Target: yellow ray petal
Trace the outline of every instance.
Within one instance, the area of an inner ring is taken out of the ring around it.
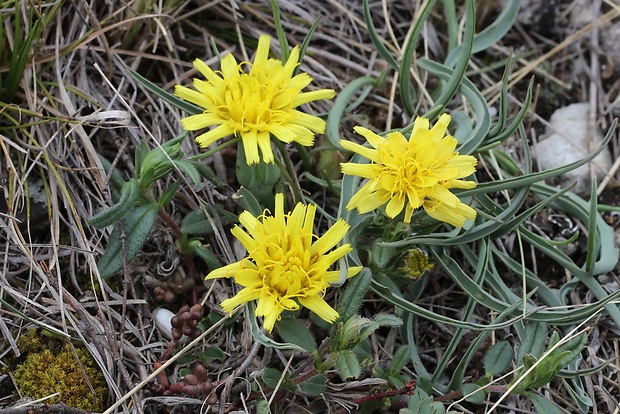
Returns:
[[[317,295],[307,297],[300,297],[299,302],[305,307],[309,309],[314,312],[318,316],[328,322],[332,323],[338,318],[339,314],[328,304],[322,298]]]

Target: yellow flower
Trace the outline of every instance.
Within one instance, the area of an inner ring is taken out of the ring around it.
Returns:
[[[394,218],[405,208],[404,222],[409,223],[414,210],[422,206],[431,217],[461,228],[467,219],[474,220],[477,212],[448,190],[452,188],[469,189],[476,187],[476,182],[460,180],[475,172],[477,158],[467,155],[460,155],[456,151],[457,139],[446,133],[451,117],[444,113],[433,128],[429,128],[429,120],[421,117],[416,118],[409,141],[399,132],[389,133],[385,139],[365,128],[355,127],[356,132],[363,136],[374,149],[368,148],[352,142],[341,140],[341,146],[370,160],[371,164],[341,163],[342,173],[368,178],[368,182],[352,197],[347,206],[348,209],[357,208],[360,213],[369,212],[387,203],[385,210],[389,218]]]
[[[313,228],[316,206],[298,203],[291,214],[284,214],[284,199],[282,194],[277,194],[275,201],[275,212],[273,216],[264,214],[257,218],[246,210],[238,217],[247,232],[236,226],[232,229],[232,234],[247,248],[248,256],[242,260],[212,271],[206,278],[234,277],[236,282],[244,287],[237,295],[222,302],[221,306],[227,312],[231,312],[240,305],[249,301],[258,300],[256,315],[264,317],[264,328],[270,333],[284,310],[293,311],[298,309],[300,304],[311,310],[324,320],[333,323],[340,315],[322,298],[329,284],[338,280],[340,271],[336,270],[328,270],[332,264],[351,251],[350,244],[345,244],[331,251],[344,237],[350,225],[340,218],[320,239],[313,234]],[[348,277],[354,276],[360,271],[361,267],[348,268]]]
[[[179,85],[175,86],[175,95],[204,108],[204,113],[190,116],[181,120],[184,129],[191,131],[217,126],[209,131],[198,136],[195,140],[204,148],[217,140],[230,135],[240,136],[244,147],[248,164],[254,164],[260,161],[258,147],[261,151],[263,160],[268,163],[274,163],[274,157],[271,146],[270,135],[286,143],[297,142],[305,146],[311,146],[314,141],[314,134],[325,132],[326,122],[317,117],[306,114],[295,109],[300,105],[317,100],[334,98],[335,91],[331,89],[324,89],[308,92],[301,92],[313,79],[306,73],[292,75],[299,62],[300,51],[298,46],[294,48],[285,64],[276,59],[268,58],[270,41],[270,36],[262,35],[259,39],[255,58],[253,63],[238,64],[234,56],[230,53],[221,60],[221,71],[214,72],[202,61],[197,58],[194,62],[195,67],[207,80],[194,79],[193,84],[195,90]],[[243,66],[250,66],[249,74],[243,71]]]

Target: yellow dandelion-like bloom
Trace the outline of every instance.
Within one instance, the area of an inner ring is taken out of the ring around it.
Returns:
[[[367,183],[355,193],[347,205],[348,209],[357,208],[360,213],[369,212],[387,203],[385,211],[390,218],[394,218],[405,208],[404,222],[409,223],[413,213],[418,207],[423,207],[430,217],[462,228],[466,219],[474,220],[477,212],[450,192],[450,188],[469,189],[476,187],[476,182],[460,180],[474,173],[477,159],[469,155],[461,155],[455,150],[458,142],[454,137],[446,133],[451,117],[444,113],[432,129],[427,118],[418,117],[415,121],[411,135],[408,140],[399,132],[389,133],[385,139],[365,128],[355,127],[356,132],[365,137],[373,149],[345,140],[340,141],[343,147],[370,160],[371,164],[342,163],[341,167],[344,174],[359,176],[368,179]]]
[[[326,122],[315,116],[309,115],[295,109],[300,105],[317,100],[334,98],[336,92],[331,89],[323,89],[309,92],[301,92],[313,79],[306,73],[292,74],[299,63],[300,51],[298,46],[294,48],[285,64],[276,59],[268,58],[271,37],[263,34],[259,39],[254,63],[238,63],[232,54],[226,55],[221,61],[221,71],[213,71],[203,61],[196,59],[193,65],[207,80],[194,79],[193,84],[195,90],[179,85],[175,86],[175,95],[204,108],[204,113],[190,116],[181,120],[184,129],[191,131],[217,126],[195,139],[204,148],[217,140],[230,135],[240,136],[244,147],[248,164],[257,164],[260,160],[258,148],[265,163],[274,163],[274,158],[270,139],[271,135],[286,143],[297,142],[305,146],[313,145],[315,133],[324,133],[326,126]],[[249,74],[244,72],[243,66],[250,66]]]
[[[326,321],[333,323],[340,315],[323,299],[327,286],[339,279],[339,270],[328,270],[334,263],[351,251],[351,245],[345,244],[332,250],[343,238],[350,227],[344,220],[340,219],[319,239],[313,233],[313,228],[316,206],[298,203],[291,214],[284,214],[284,199],[282,194],[277,194],[275,200],[275,212],[273,216],[264,214],[257,218],[246,210],[238,217],[247,232],[236,226],[232,229],[232,234],[247,248],[248,256],[242,260],[215,270],[208,274],[206,279],[226,277],[234,277],[236,283],[244,288],[233,297],[225,300],[220,304],[226,312],[232,312],[237,306],[253,300],[258,300],[256,315],[264,317],[264,328],[270,333],[284,310],[293,311],[299,309],[299,304],[309,309]],[[362,267],[350,267],[346,277],[355,276]]]

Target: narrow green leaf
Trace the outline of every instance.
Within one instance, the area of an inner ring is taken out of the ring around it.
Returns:
[[[598,259],[594,265],[594,269],[591,271],[593,275],[599,275],[614,270],[620,253],[615,242],[615,234],[613,228],[607,224],[599,214],[595,215],[597,223],[596,231],[600,240],[599,245],[600,251],[598,255]],[[584,199],[572,193],[567,193],[566,195],[552,202],[552,207],[568,213],[585,222],[589,220],[590,205]],[[532,186],[537,195],[550,196],[557,190],[550,186],[540,183]]]
[[[508,88],[509,76],[511,72],[512,60],[513,56],[511,52],[508,57],[502,77],[501,82],[501,87],[499,103],[499,108],[497,117],[497,121],[493,127],[489,130],[488,136],[495,136],[500,132],[504,130],[505,125],[507,116],[508,104]],[[524,106],[528,104],[525,102]]]
[[[474,0],[466,0],[466,8],[465,25],[463,35],[463,42],[459,48],[458,59],[454,67],[453,74],[442,87],[440,95],[436,98],[433,106],[428,112],[427,117],[433,119],[447,104],[452,98],[465,78],[465,72],[469,64],[471,55],[475,30],[475,9]],[[469,153],[464,150],[463,153]]]
[[[113,224],[125,217],[134,206],[136,202],[140,199],[140,191],[137,183],[135,179],[131,179],[122,185],[119,201],[112,207],[97,214],[87,221],[88,223],[94,227],[99,229],[104,228]]]
[[[490,128],[491,122],[491,118],[488,105],[482,94],[471,81],[462,75],[458,83],[454,80],[460,75],[454,70],[446,67],[438,63],[425,59],[418,59],[418,67],[424,69],[443,80],[448,82],[445,88],[449,88],[450,99],[458,89],[467,99],[474,110],[476,121],[475,127],[469,132],[468,136],[459,139],[460,146],[459,152],[465,154],[471,154],[477,149],[486,137]],[[425,116],[431,118],[437,115],[444,105],[436,102],[435,105]]]
[[[587,342],[587,336],[585,333],[581,333],[580,335],[572,339],[559,347],[558,350],[562,352],[562,357],[557,360],[557,371],[565,367],[574,360],[579,357]]]
[[[416,315],[420,316],[438,323],[445,323],[456,327],[475,330],[492,330],[510,326],[522,318],[522,316],[518,316],[505,322],[487,325],[462,321],[444,316],[428,310],[418,305],[403,298],[384,286],[373,280],[371,283],[372,290],[390,303]]]
[[[115,169],[110,176],[112,165],[107,159],[100,155],[99,154],[99,158],[105,171],[109,178],[109,186],[112,194],[112,198],[117,202],[118,202],[120,192],[125,182],[117,168]]]
[[[505,6],[500,15],[496,17],[492,23],[474,37],[471,49],[471,53],[477,53],[491,47],[501,40],[510,29],[516,19],[521,4],[521,0],[510,0],[505,2]],[[457,61],[460,50],[463,46],[462,45],[455,48],[446,59],[445,65],[449,67],[453,66]]]
[[[593,405],[593,401],[592,400],[581,383],[580,379],[574,378],[569,381],[562,381],[564,386],[566,390],[573,400],[577,405],[580,411],[585,414],[589,412]]]
[[[399,372],[411,361],[411,356],[408,348],[405,344],[396,351],[392,359],[391,364],[389,368],[389,372],[395,374]]]
[[[603,306],[620,297],[620,290],[599,300],[599,301],[574,310],[548,310],[528,304],[528,319],[561,326],[570,325],[581,322],[591,317],[592,313],[597,311]],[[453,259],[447,256],[439,256],[433,251],[431,251],[436,259],[444,268],[457,284],[479,303],[487,307],[496,311],[501,312],[516,304],[521,302],[521,298],[511,305],[495,297],[474,283],[470,278]],[[406,301],[402,306],[412,310],[416,309],[417,305]],[[445,317],[431,313],[427,316],[436,321]],[[393,296],[393,293],[382,290],[379,294]],[[513,314],[522,314],[522,308],[517,310]],[[421,309],[417,311],[424,315],[427,311]],[[463,327],[460,321],[458,326]],[[448,318],[447,324],[452,320]]]
[[[186,160],[174,160],[173,163],[178,168],[189,176],[195,186],[199,187],[202,181],[201,179],[201,175],[198,171],[194,164],[194,161]]]
[[[24,70],[27,62],[31,54],[31,50],[40,37],[42,28],[40,20],[37,20],[29,30],[28,34],[22,43],[18,43],[21,39],[22,33],[16,34],[14,49],[9,64],[9,71],[6,78],[5,86],[5,90],[1,97],[3,102],[11,103],[20,85]],[[14,18],[16,24],[20,24],[22,15],[15,13]],[[17,11],[22,7],[16,7]],[[16,30],[16,32],[21,32],[21,30]]]
[[[235,196],[240,205],[247,211],[256,217],[260,216],[263,210],[260,204],[254,195],[245,187],[241,187],[237,192]]]
[[[169,103],[175,107],[191,115],[203,113],[204,109],[178,98],[171,93],[164,90],[139,74],[128,68],[126,69],[132,78],[149,92]]]
[[[369,0],[363,0],[363,4],[364,18],[366,24],[367,30],[375,49],[388,64],[391,68],[398,71],[399,70],[399,66],[396,60],[389,51],[383,42],[381,37],[377,33],[375,28],[370,10],[369,4]]]
[[[597,185],[596,176],[593,176],[591,183],[591,193],[589,203],[590,208],[588,216],[588,226],[587,249],[585,267],[585,271],[588,275],[593,276],[594,264],[598,255],[599,235],[596,230],[597,226],[597,218],[599,215],[597,208],[597,201],[598,197],[597,192]]]
[[[272,10],[272,14],[274,18],[274,24],[277,36],[279,41],[281,52],[281,57],[282,65],[286,63],[290,54],[289,46],[285,31],[283,27],[282,27],[280,11],[278,4],[276,0],[269,0],[270,5]]]
[[[195,240],[191,242],[190,241],[191,251],[206,262],[210,270],[211,269],[215,269],[221,266],[220,262],[215,255],[210,249],[203,245],[198,241]]]
[[[379,313],[369,322],[368,326],[364,327],[360,330],[359,335],[360,339],[364,339],[369,336],[375,331],[381,327],[385,326],[392,327],[396,327],[401,326],[403,322],[402,319],[394,315],[385,313]]]
[[[309,29],[300,46],[300,55],[299,59],[302,60],[306,53],[307,48],[313,35],[317,28],[320,20],[320,16],[317,18]],[[295,69],[294,74],[295,76],[299,72],[300,66],[299,64]]]
[[[513,356],[512,347],[508,341],[503,340],[496,343],[488,349],[484,357],[483,363],[486,375],[498,375],[506,371],[512,362]]]
[[[599,146],[589,154],[580,160],[574,162],[562,167],[535,173],[479,184],[475,189],[461,191],[460,196],[467,196],[482,193],[499,192],[505,190],[518,188],[529,184],[541,186],[543,181],[565,173],[587,163],[599,154],[602,150],[606,148],[613,136],[613,132],[617,125],[617,118],[612,123],[609,130],[600,146]]]
[[[528,85],[525,98],[521,107],[510,125],[504,128],[504,126],[495,133],[491,130],[483,144],[494,144],[503,142],[514,134],[522,123],[527,113],[531,102],[534,77],[532,77]]]
[[[378,79],[366,76],[355,79],[351,82],[339,92],[328,115],[325,135],[332,146],[341,151],[346,151],[340,144],[340,127],[350,102],[356,94],[365,89],[362,95],[369,93],[371,89],[375,88],[382,80],[382,78]]]
[[[369,288],[372,278],[371,270],[367,268],[363,268],[361,272],[350,280],[341,299],[336,309],[339,315],[338,321],[346,321],[358,313],[364,298]]]
[[[141,250],[150,233],[158,214],[159,207],[157,203],[150,203],[145,205],[139,206],[132,210],[122,219],[123,229],[126,236],[126,257],[127,263],[131,262]],[[122,248],[119,225],[117,224],[111,234],[105,251],[98,264],[100,273],[103,278],[107,278],[122,270],[123,266]]]
[[[400,76],[399,78],[401,99],[404,109],[408,116],[412,116],[415,112],[414,103],[415,102],[413,89],[411,81],[411,75],[410,73],[419,35],[436,1],[437,0],[430,0],[420,12],[418,18],[415,22],[405,45],[399,71]]]
[[[380,244],[383,240],[380,238],[375,241],[372,247],[371,254],[373,263],[380,268],[384,268],[390,264],[391,259],[401,252],[395,248],[390,246],[384,246]]]
[[[307,326],[294,317],[283,317],[276,325],[277,331],[284,341],[297,345],[310,353],[315,352],[318,348],[315,340]]]
[[[174,182],[167,188],[165,190],[159,198],[158,203],[161,207],[164,207],[171,202],[176,194],[182,183],[182,181],[178,180]]]

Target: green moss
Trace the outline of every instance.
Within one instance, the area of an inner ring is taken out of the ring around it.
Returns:
[[[58,353],[46,348],[29,354],[24,362],[18,365],[13,374],[17,387],[22,395],[32,397],[36,399],[59,393],[60,394],[46,401],[49,405],[61,402],[69,406],[91,411],[103,411],[107,395],[107,388],[105,379],[92,357],[86,349],[75,347],[75,354],[69,344],[65,344]]]

